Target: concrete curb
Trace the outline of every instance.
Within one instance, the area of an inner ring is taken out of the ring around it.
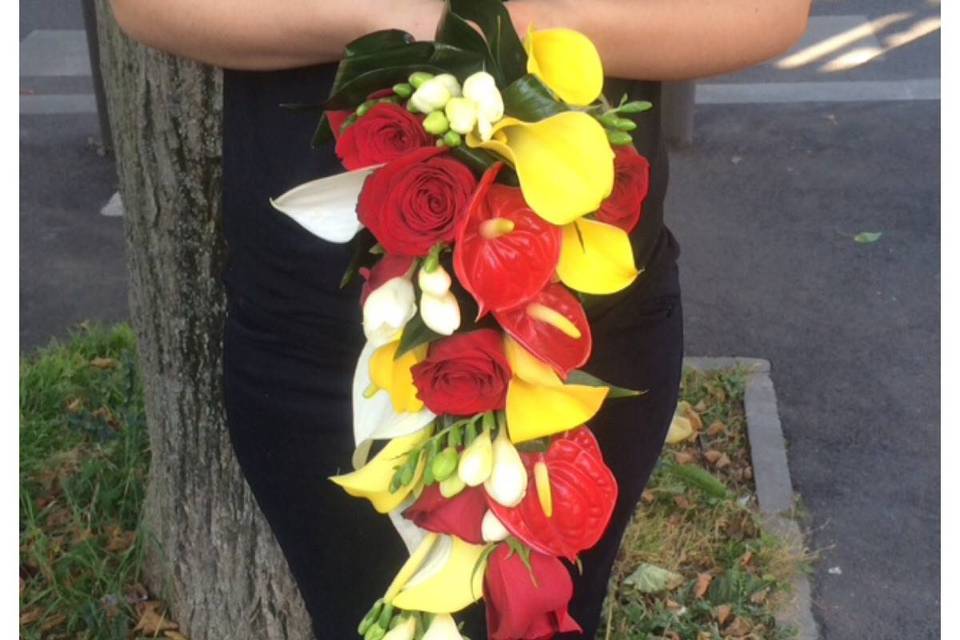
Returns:
[[[723,369],[742,368],[747,374],[744,402],[755,483],[760,510],[766,525],[772,532],[794,543],[803,544],[803,534],[791,515],[794,495],[787,460],[785,443],[778,411],[776,396],[771,378],[769,361],[755,358],[727,357],[692,357],[684,359],[684,367],[706,372]],[[797,629],[796,640],[819,640],[820,636],[812,611],[811,587],[806,574],[798,574],[792,581],[792,597],[776,616],[778,624]]]

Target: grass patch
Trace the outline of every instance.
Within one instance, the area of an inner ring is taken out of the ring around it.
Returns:
[[[808,562],[806,552],[763,532],[756,501],[743,404],[745,373],[739,370],[702,373],[689,370],[684,373],[678,414],[688,419],[694,431],[682,442],[667,446],[623,540],[605,607],[605,625],[597,637],[621,640],[635,639],[706,640],[724,638],[781,640],[794,636],[795,630],[776,627],[773,613],[788,593],[788,582]]]
[[[149,456],[133,332],[125,325],[109,328],[82,325],[66,343],[54,343],[20,360],[20,638],[26,640],[85,639],[116,640],[153,635],[165,627],[141,582],[144,542],[139,527]],[[736,371],[705,374],[685,372],[683,383],[684,414],[694,429],[689,439],[666,449],[624,540],[614,573],[599,638],[694,640],[725,638],[784,640],[792,631],[775,627],[773,614],[791,576],[803,568],[808,556],[762,531],[756,505],[743,408],[744,373]]]
[[[140,584],[143,544],[137,533],[149,459],[140,382],[137,371],[134,335],[128,326],[106,328],[82,325],[66,343],[54,343],[20,360],[20,638],[27,640],[65,638],[129,638],[136,605],[147,596]]]

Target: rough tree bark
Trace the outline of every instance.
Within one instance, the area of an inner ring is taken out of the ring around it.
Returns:
[[[143,521],[155,544],[149,544],[146,571],[150,588],[170,603],[173,618],[192,640],[246,638],[294,640],[312,638],[308,617],[287,565],[237,466],[224,424],[221,377],[224,295],[219,278],[226,251],[221,231],[221,76],[216,70],[138,46],[120,33],[106,0],[97,0],[101,60],[125,219],[130,282],[130,309],[139,344],[152,459]]]

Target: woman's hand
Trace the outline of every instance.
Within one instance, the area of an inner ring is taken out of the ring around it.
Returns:
[[[521,36],[529,26],[544,28],[563,26],[582,31],[597,44],[606,70],[612,76],[657,80],[694,78],[746,68],[787,51],[805,32],[811,0],[511,0],[506,5]],[[370,31],[389,28],[405,29],[420,39],[431,39],[444,6],[440,0],[348,0],[344,3],[310,0],[111,0],[116,18],[126,34],[152,47],[219,66],[249,69],[278,69],[338,60],[345,44]]]

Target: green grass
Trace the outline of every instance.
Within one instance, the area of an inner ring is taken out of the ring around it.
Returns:
[[[699,640],[737,638],[780,640],[794,636],[793,630],[776,626],[773,612],[788,594],[787,585],[791,577],[803,569],[809,558],[804,549],[795,548],[763,531],[756,505],[743,407],[745,374],[741,371],[725,371],[707,374],[686,371],[681,396],[689,404],[679,412],[702,422],[702,428],[686,441],[667,447],[622,543],[605,609],[607,623],[597,637],[624,640],[644,639]],[[720,482],[703,483],[702,477]]]
[[[137,372],[134,335],[129,327],[102,328],[82,325],[65,344],[54,343],[20,360],[20,637],[24,639],[83,638],[128,638],[135,604],[146,595],[139,583],[144,545],[137,533],[149,458],[140,383]]]
[[[133,333],[124,325],[111,328],[81,326],[65,344],[55,343],[20,360],[20,639],[31,640],[80,639],[127,640],[138,619],[151,605],[141,581],[144,543],[139,527],[149,456]],[[617,640],[742,638],[780,640],[790,637],[790,630],[775,627],[773,613],[789,579],[809,560],[805,552],[764,533],[757,514],[743,411],[743,372],[729,371],[710,374],[685,373],[682,392],[688,417],[703,424],[691,440],[667,447],[622,544],[605,611],[607,623],[598,636]]]

